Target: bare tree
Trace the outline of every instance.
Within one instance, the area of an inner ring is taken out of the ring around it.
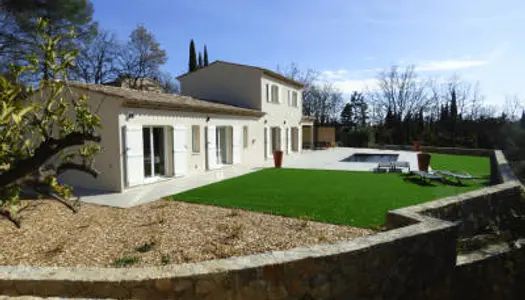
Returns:
[[[120,54],[119,62],[120,64],[120,76],[127,77],[129,80],[129,87],[136,89],[142,89],[143,79],[150,78],[158,78],[160,73],[159,69],[161,65],[165,64],[167,60],[166,51],[160,47],[160,45],[152,33],[151,33],[142,25],[140,25],[131,33],[129,42],[123,48]]]
[[[116,79],[118,73],[117,66],[117,61],[120,47],[115,35],[110,33],[107,31],[100,31],[94,41],[85,47],[80,53],[75,65],[72,76],[73,79],[80,80],[89,83],[102,84],[107,83]]]
[[[163,91],[163,92],[171,94],[180,94],[180,88],[178,83],[176,80],[170,73],[166,72],[162,72],[159,76],[158,78],[158,82]]]
[[[311,69],[306,69],[304,72],[300,69],[297,63],[293,62],[283,67],[277,66],[277,72],[282,74],[291,79],[299,82],[304,85],[303,92],[303,114],[309,116],[313,116],[314,114],[315,108],[313,96],[313,87],[315,83],[319,77],[319,72],[315,70]]]
[[[513,95],[515,96],[506,96],[505,102],[502,110],[503,112],[509,120],[514,121],[516,121],[520,119],[525,108],[525,102],[521,99],[520,99],[518,95]]]
[[[326,125],[337,121],[344,104],[342,93],[331,83],[326,83],[322,84],[314,84],[310,89],[309,104],[308,102],[310,115],[316,117],[316,123],[320,125]]]
[[[427,92],[427,83],[417,76],[414,70],[414,66],[409,66],[404,70],[400,70],[397,66],[393,66],[387,71],[383,71],[378,74],[377,81],[378,89],[369,93],[369,97],[371,104],[374,108],[373,110],[376,122],[382,120],[386,115],[389,110],[400,119],[404,119],[408,115],[416,115],[420,110],[425,109],[430,102]]]

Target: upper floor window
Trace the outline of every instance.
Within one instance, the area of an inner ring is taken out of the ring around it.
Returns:
[[[292,106],[294,107],[298,107],[298,93],[295,91],[293,91],[292,94]]]
[[[271,102],[270,91],[270,86],[267,82],[267,84],[265,84],[266,97],[266,101],[268,102]]]
[[[276,85],[271,85],[271,102],[276,103],[280,103],[279,96],[279,87]]]

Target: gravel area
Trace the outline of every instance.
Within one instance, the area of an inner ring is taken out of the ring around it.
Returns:
[[[20,212],[22,228],[18,229],[6,219],[0,217],[0,265],[55,266],[95,266],[102,267],[151,266],[176,263],[193,262],[293,248],[299,246],[320,243],[331,243],[369,234],[374,231],[366,229],[313,222],[306,219],[296,219],[266,214],[165,200],[160,200],[128,209],[120,209],[84,203],[76,215],[60,203],[50,200],[25,201],[21,203],[27,207]]]

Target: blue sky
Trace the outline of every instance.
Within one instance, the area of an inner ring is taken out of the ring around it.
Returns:
[[[399,65],[416,64],[419,75],[445,79],[456,73],[466,80],[480,82],[481,90],[490,104],[503,104],[506,95],[518,95],[525,99],[525,1],[519,0],[367,0],[302,0],[110,0],[92,0],[95,7],[95,17],[105,29],[115,32],[120,39],[126,39],[137,24],[142,23],[153,33],[168,53],[169,59],[165,69],[176,76],[187,70],[189,41],[193,38],[199,50],[207,43],[211,62],[216,59],[261,66],[272,69],[295,61],[302,68],[312,68],[320,71],[325,79],[333,80],[342,91],[346,92],[372,85],[378,70],[394,64]]]

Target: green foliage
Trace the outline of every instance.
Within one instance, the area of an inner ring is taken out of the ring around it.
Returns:
[[[23,64],[28,63],[28,56],[36,55],[42,64],[39,65],[40,71],[46,73],[45,56],[46,52],[40,51],[41,36],[39,32],[35,30],[39,25],[40,19],[46,20],[46,33],[51,36],[63,36],[68,34],[73,26],[77,34],[74,38],[62,39],[55,45],[58,52],[63,51],[71,51],[82,47],[96,35],[98,28],[98,24],[92,20],[93,8],[91,1],[81,0],[48,0],[44,1],[26,0],[7,0],[0,2],[0,10],[2,21],[0,28],[0,43],[2,47],[0,58],[10,63]]]
[[[202,54],[203,53],[199,52],[198,57],[198,68],[202,68],[203,66],[203,59]]]
[[[190,43],[189,54],[189,72],[192,72],[198,69],[196,52],[195,48],[195,44],[193,40],[193,38]]]
[[[161,261],[162,265],[168,265],[170,262],[170,256],[168,254],[164,254],[163,256],[162,254]]]
[[[207,47],[205,44],[204,49],[204,66],[208,66],[209,65],[209,61]]]
[[[136,264],[138,261],[138,257],[132,256],[130,257],[127,256],[116,259],[115,262],[114,260],[113,266],[118,267],[127,267]]]
[[[64,198],[72,197],[72,188],[58,182],[57,177],[60,167],[65,165],[55,165],[57,156],[61,157],[61,163],[69,163],[91,171],[94,156],[100,149],[95,131],[100,125],[100,118],[92,112],[85,97],[68,97],[67,82],[61,79],[66,78],[78,51],[57,50],[61,40],[72,40],[76,36],[72,29],[68,34],[52,36],[47,34],[48,22],[41,20],[35,29],[39,34],[39,50],[46,58],[42,61],[35,55],[28,57],[29,65],[11,65],[9,76],[0,76],[0,210],[8,211],[11,215],[15,214],[21,188],[29,184],[33,187],[45,185],[55,194]],[[40,79],[35,87],[22,85],[19,80],[24,74],[39,75]],[[42,74],[39,70],[39,65],[46,65],[47,74]]]
[[[135,251],[143,253],[148,252],[152,250],[153,250],[154,246],[155,246],[155,242],[148,242],[136,248],[135,247]]]

